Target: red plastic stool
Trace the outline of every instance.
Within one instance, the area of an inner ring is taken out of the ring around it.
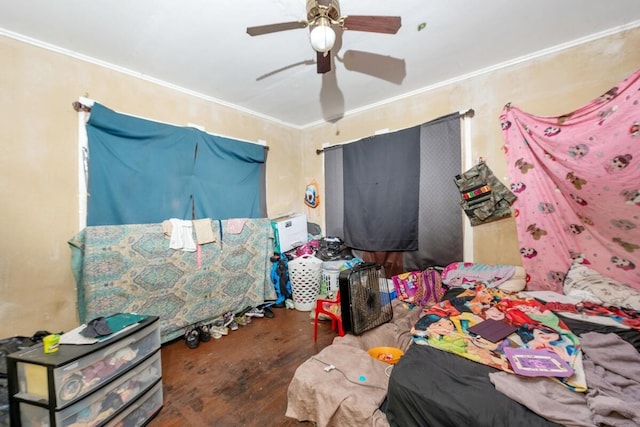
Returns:
[[[314,342],[317,342],[317,330],[319,317],[320,313],[324,314],[330,318],[332,330],[337,330],[339,336],[344,336],[345,334],[342,323],[341,310],[340,294],[338,290],[335,299],[317,299],[316,301],[314,323]]]

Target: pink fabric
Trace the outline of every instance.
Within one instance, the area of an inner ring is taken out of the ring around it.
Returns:
[[[500,117],[509,169],[511,189],[519,197],[513,205],[523,265],[531,279],[527,289],[562,291],[562,283],[572,261],[588,264],[595,271],[640,290],[640,69],[611,90],[575,112],[558,117],[541,117],[528,114],[511,105],[506,106]]]
[[[225,232],[228,234],[240,234],[242,231],[247,220],[246,218],[232,218],[227,220],[227,226]]]

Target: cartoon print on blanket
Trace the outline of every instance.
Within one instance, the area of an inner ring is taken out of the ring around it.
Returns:
[[[538,116],[521,110],[514,105],[507,104],[500,115],[509,179],[518,196],[512,205],[523,266],[531,278],[527,286],[527,290],[551,290],[561,293],[567,270],[575,259],[614,280],[640,290],[640,144],[639,121],[640,113],[640,68],[606,92],[575,111],[559,116]]]
[[[490,288],[480,283],[473,288],[467,289],[454,298],[440,302],[426,309],[411,331],[414,343],[431,346],[504,371],[513,373],[505,353],[505,348],[544,349],[552,351],[574,370],[574,375],[568,378],[554,378],[573,391],[586,391],[582,363],[582,357],[579,338],[552,312],[534,298],[523,298]],[[493,319],[515,327],[516,331],[504,338],[494,342],[470,332],[469,329],[487,319]]]

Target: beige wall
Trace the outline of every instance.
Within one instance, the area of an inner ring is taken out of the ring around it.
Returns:
[[[180,125],[194,123],[202,125],[211,132],[249,141],[265,140],[269,147],[267,169],[267,198],[269,215],[304,210],[302,191],[298,187],[302,170],[302,147],[299,142],[301,131],[228,108],[127,75],[0,36],[0,123],[0,198],[2,205],[0,218],[0,338],[18,335],[31,336],[36,330],[63,331],[78,325],[76,307],[75,284],[70,267],[70,250],[66,242],[78,232],[78,115],[70,105],[81,96],[92,98],[117,111]]]
[[[78,174],[77,169],[78,119],[70,104],[80,96],[92,98],[117,111],[177,124],[198,123],[211,132],[251,141],[266,140],[270,148],[267,165],[267,203],[270,216],[293,211],[306,213],[313,222],[323,223],[323,203],[319,209],[306,208],[301,199],[307,182],[316,178],[323,194],[322,156],[314,152],[325,143],[339,143],[367,136],[382,128],[399,129],[422,123],[452,112],[473,108],[471,158],[484,157],[498,176],[506,180],[507,172],[498,117],[505,103],[510,102],[528,112],[543,115],[558,115],[578,108],[636,70],[640,63],[640,28],[433,90],[345,118],[334,124],[325,124],[301,131],[243,113],[139,79],[0,36],[0,117],[0,238],[0,338],[17,335],[30,335],[39,328],[54,331],[68,330],[77,325],[75,285],[70,268],[70,251],[66,242],[78,232]],[[520,264],[513,220],[506,220],[473,228],[475,260],[479,262]]]
[[[631,30],[541,57],[482,74],[448,86],[428,91],[353,115],[348,115],[335,124],[327,124],[305,130],[304,139],[310,143],[303,154],[306,166],[305,173],[311,176],[322,175],[322,156],[316,156],[315,151],[325,143],[334,144],[373,135],[376,130],[387,128],[392,131],[420,124],[453,112],[474,109],[475,113],[471,126],[471,159],[484,158],[500,180],[508,184],[506,157],[502,151],[503,141],[499,121],[499,116],[505,104],[509,102],[527,112],[543,116],[553,116],[571,112],[597,97],[640,67],[640,27]],[[472,231],[474,262],[521,264],[514,220],[510,219],[474,227]]]

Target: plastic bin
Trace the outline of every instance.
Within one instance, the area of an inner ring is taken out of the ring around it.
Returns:
[[[339,290],[339,276],[340,272],[345,264],[345,260],[340,260],[336,261],[326,261],[322,263],[321,288],[320,293],[326,293],[335,292]]]
[[[290,279],[292,290],[292,295],[295,309],[301,311],[311,311],[315,306],[315,302],[319,293],[322,268],[322,261],[311,255],[304,255],[293,260],[288,263]]]

